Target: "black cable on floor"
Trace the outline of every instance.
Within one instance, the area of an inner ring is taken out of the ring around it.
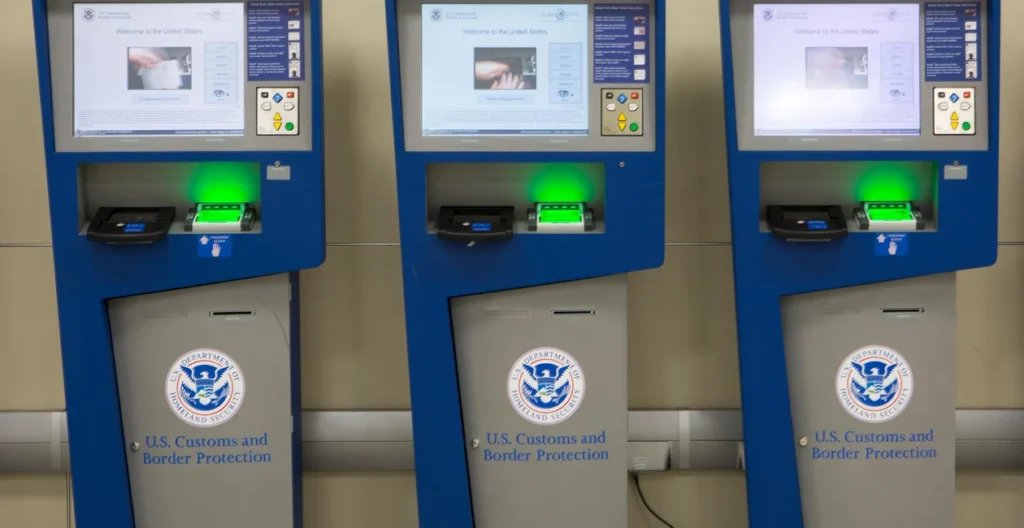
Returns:
[[[647,502],[640,486],[638,474],[633,472],[631,475],[638,495],[642,504],[650,514],[667,527],[670,528],[675,528],[675,527],[655,512]]]

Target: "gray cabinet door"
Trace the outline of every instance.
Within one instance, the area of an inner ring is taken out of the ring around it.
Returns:
[[[289,347],[288,276],[277,276],[113,300],[109,304],[120,399],[136,525],[148,528],[176,528],[183,523],[219,519],[232,526],[285,527],[293,525],[293,487],[290,351]],[[191,351],[195,352],[183,362],[191,374],[172,368]],[[188,397],[192,405],[181,402]]]
[[[786,359],[796,439],[807,437],[808,445],[796,448],[805,524],[808,528],[859,528],[865,526],[908,526],[936,528],[954,528],[955,432],[955,275],[950,274],[787,297],[782,300]]]
[[[627,410],[626,331],[626,277],[617,276],[460,298],[452,300],[453,324],[475,521],[478,528],[505,528],[522,523],[541,522],[546,525],[597,528],[622,528],[626,526],[627,494],[625,471]],[[475,438],[481,443],[477,449],[471,446]]]

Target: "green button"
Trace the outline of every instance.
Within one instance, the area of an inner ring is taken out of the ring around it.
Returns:
[[[287,123],[286,123],[285,127],[287,131],[291,131],[295,128],[293,123],[289,122]]]
[[[637,131],[639,127],[637,123],[632,123],[629,125],[629,129],[633,132],[635,132]]]
[[[963,130],[968,131],[971,129],[971,124],[968,122],[964,122],[962,126]]]

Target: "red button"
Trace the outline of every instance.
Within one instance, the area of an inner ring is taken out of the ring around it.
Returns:
[[[634,99],[638,99],[639,97],[639,93],[635,92],[634,91],[631,95],[631,98]]]
[[[288,97],[286,98],[294,98],[295,94],[294,92],[287,92],[286,96]]]
[[[967,99],[971,98],[971,92],[969,91],[965,91],[964,94],[964,98]]]

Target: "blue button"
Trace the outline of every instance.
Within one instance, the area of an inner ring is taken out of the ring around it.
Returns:
[[[624,94],[620,94],[617,99],[618,100],[620,104],[624,104],[627,100],[627,98]]]
[[[139,233],[144,231],[146,224],[144,223],[130,223],[125,225],[123,231],[126,233]]]
[[[282,96],[278,93],[273,96],[273,100],[277,103],[279,103],[283,100],[283,96]]]
[[[492,224],[488,222],[475,222],[471,224],[471,230],[475,232],[490,232],[492,229]]]
[[[811,220],[813,221],[808,221],[806,225],[807,225],[808,229],[813,230],[823,230],[827,229],[827,223],[823,221],[815,220]]]
[[[961,98],[955,93],[954,93],[950,96],[950,100],[955,103],[956,102]]]

